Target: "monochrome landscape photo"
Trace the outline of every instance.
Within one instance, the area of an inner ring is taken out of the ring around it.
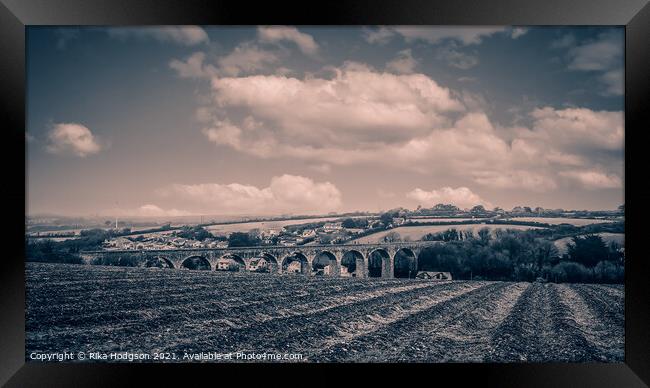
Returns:
[[[30,362],[428,362],[529,362],[624,362],[625,205],[624,200],[624,31],[622,27],[444,26],[240,26],[29,27],[26,31],[27,116],[26,149],[26,360]]]

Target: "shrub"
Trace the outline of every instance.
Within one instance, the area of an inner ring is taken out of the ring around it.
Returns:
[[[594,281],[601,283],[624,283],[624,270],[623,266],[614,263],[610,261],[601,261],[594,267]]]
[[[592,276],[590,271],[583,265],[575,262],[561,262],[553,267],[551,271],[551,281],[558,283],[566,282],[571,283],[587,282],[591,280]]]

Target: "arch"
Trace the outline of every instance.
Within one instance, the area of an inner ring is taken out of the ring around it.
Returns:
[[[171,261],[168,258],[160,256],[155,256],[153,257],[147,258],[144,264],[145,267],[149,268],[153,267],[154,268],[169,268],[174,269],[175,267]]]
[[[412,249],[408,248],[401,248],[395,253],[393,263],[393,276],[396,278],[414,278],[417,274],[417,257]]]
[[[308,274],[309,268],[309,263],[307,257],[303,254],[299,252],[295,252],[288,255],[282,260],[282,273],[293,273]],[[295,262],[301,263],[299,265],[291,264]]]
[[[372,251],[368,256],[368,277],[380,277],[385,278],[390,277],[390,255],[384,248],[379,248]]]
[[[258,256],[263,258],[269,262],[269,272],[272,273],[277,273],[279,270],[279,264],[278,260],[276,256],[272,254],[267,252],[264,252]]]
[[[358,277],[362,278],[366,277],[365,266],[364,261],[364,257],[362,253],[356,250],[345,251],[341,259],[340,270],[341,276]]]
[[[210,270],[211,266],[208,260],[202,256],[194,255],[186,258],[182,262],[180,267],[183,268],[193,270]]]
[[[245,262],[242,257],[236,254],[230,253],[226,253],[219,258],[215,267],[215,270],[228,271],[236,271],[245,270],[247,266]]]
[[[312,266],[311,270],[313,275],[338,276],[339,274],[339,270],[338,263],[335,256],[332,252],[326,251],[319,251],[314,257],[312,261]]]

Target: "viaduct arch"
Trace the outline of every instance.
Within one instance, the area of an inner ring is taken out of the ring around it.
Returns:
[[[374,277],[388,278],[399,277],[414,277],[417,272],[419,256],[423,249],[443,243],[435,241],[419,241],[417,242],[404,242],[365,244],[317,245],[295,246],[258,246],[254,247],[178,249],[162,250],[139,250],[85,251],[80,254],[85,262],[91,264],[95,262],[111,262],[107,259],[119,259],[127,256],[133,258],[144,267],[156,267],[170,269],[216,270],[219,259],[231,258],[240,264],[240,270],[248,270],[251,262],[256,259],[263,258],[269,263],[269,273],[296,273],[307,275],[326,272],[330,276],[346,276],[363,278]],[[326,266],[330,267],[325,271]]]

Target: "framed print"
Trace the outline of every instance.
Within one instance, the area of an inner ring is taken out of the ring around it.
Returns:
[[[325,5],[318,13],[306,12],[304,5],[279,4],[248,7],[230,2],[18,2],[2,0],[2,85],[9,138],[7,199],[25,206],[9,206],[7,245],[12,247],[3,274],[3,349],[7,349],[2,379],[10,386],[102,382],[112,386],[131,374],[155,367],[161,377],[189,369],[248,375],[253,368],[280,375],[301,370],[316,374],[434,373],[467,382],[473,377],[494,386],[644,386],[647,382],[647,264],[641,252],[645,205],[631,167],[640,160],[647,133],[648,6],[643,2],[559,5],[498,1],[488,4],[389,2]]]

